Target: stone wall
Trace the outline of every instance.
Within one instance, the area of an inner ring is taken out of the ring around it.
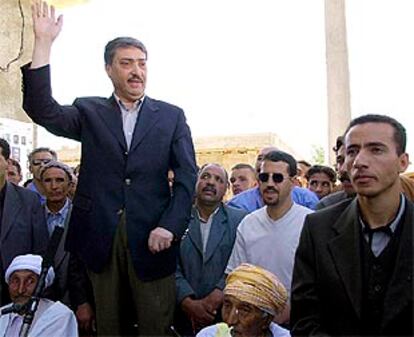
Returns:
[[[21,81],[20,66],[30,61],[33,42],[33,38],[30,5],[32,0],[0,0],[0,93],[0,117],[16,119],[20,121],[30,121],[22,108]]]

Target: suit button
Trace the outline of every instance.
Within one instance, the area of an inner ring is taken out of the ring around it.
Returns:
[[[126,156],[128,156],[128,151],[125,151],[124,154]]]
[[[117,215],[122,215],[123,213],[123,209],[122,208],[117,211]]]
[[[128,186],[132,185],[131,184],[131,179],[130,178],[126,178],[125,180],[125,184]]]
[[[377,284],[377,286],[376,284],[374,288],[375,292],[380,292],[382,288],[381,286]]]

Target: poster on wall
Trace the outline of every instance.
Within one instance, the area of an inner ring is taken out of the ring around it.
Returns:
[[[27,157],[33,148],[33,124],[31,123],[23,122],[12,119],[6,118],[0,118],[0,137],[6,139],[10,145],[11,151],[11,157],[19,162],[21,166],[22,170],[23,181],[25,181],[29,176]]]

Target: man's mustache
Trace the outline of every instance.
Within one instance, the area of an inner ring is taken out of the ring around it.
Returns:
[[[268,187],[263,191],[266,192],[274,192],[278,193],[278,192],[274,187],[270,186]]]

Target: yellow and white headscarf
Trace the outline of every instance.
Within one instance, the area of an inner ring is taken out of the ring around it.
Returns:
[[[226,280],[226,285],[224,290],[224,294],[233,296],[241,301],[249,303],[274,316],[283,310],[287,302],[287,290],[274,274],[260,267],[245,263],[243,263],[229,274]]]

